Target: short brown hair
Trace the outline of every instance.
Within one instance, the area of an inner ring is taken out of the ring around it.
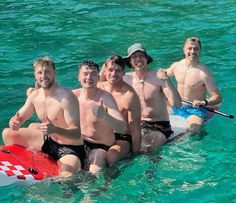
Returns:
[[[79,65],[79,69],[80,69],[84,66],[86,66],[91,68],[94,67],[99,73],[99,68],[98,64],[92,61],[88,60],[83,62]]]
[[[122,70],[126,69],[125,68],[125,63],[122,57],[118,55],[111,55],[105,62],[106,67],[107,65],[107,63],[110,62],[113,64],[114,63],[122,67]]]

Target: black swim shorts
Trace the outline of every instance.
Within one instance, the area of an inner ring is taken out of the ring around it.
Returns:
[[[62,157],[66,155],[71,154],[76,156],[80,159],[82,169],[84,166],[86,157],[86,153],[84,145],[69,145],[59,144],[53,140],[52,140],[50,136],[45,135],[44,142],[41,151],[51,156],[52,156],[53,159],[58,160]]]
[[[128,134],[126,134],[114,133],[115,135],[115,140],[121,140],[129,142],[130,146],[131,151],[130,149],[131,152],[132,150],[132,136]]]
[[[173,132],[171,128],[170,122],[168,121],[159,121],[153,122],[145,121],[141,121],[141,127],[145,129],[154,131],[158,131],[164,134],[166,138],[167,140]]]
[[[86,151],[89,151],[95,149],[102,149],[106,151],[108,151],[110,147],[111,146],[104,145],[106,144],[93,143],[89,142],[85,140],[84,139],[84,144],[86,148]]]

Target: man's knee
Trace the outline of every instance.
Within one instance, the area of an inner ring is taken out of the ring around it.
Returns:
[[[201,131],[202,127],[202,125],[194,123],[192,123],[189,128],[188,131],[191,133],[199,133]]]
[[[118,162],[118,155],[117,151],[113,149],[109,149],[106,154],[106,161],[108,165],[108,166],[112,166],[117,160]]]
[[[188,122],[189,127],[188,131],[192,133],[199,133],[201,131],[202,125],[204,121],[203,118],[200,117],[195,115],[190,116],[187,120],[187,124]]]
[[[39,129],[40,125],[37,123],[31,123],[28,127],[28,128]]]
[[[75,155],[71,155],[69,154],[67,155],[62,157],[58,160],[58,164],[60,169],[60,176],[64,177],[68,177],[74,174],[80,170],[81,170],[81,162],[79,158],[75,157]]]
[[[10,142],[9,138],[11,134],[11,129],[9,128],[5,128],[2,132],[2,138],[5,145],[9,145],[10,144],[9,140]]]

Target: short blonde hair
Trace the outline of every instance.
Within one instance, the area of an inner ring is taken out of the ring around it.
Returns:
[[[200,50],[201,48],[201,42],[199,38],[197,37],[191,37],[187,38],[184,44],[184,45],[188,42],[197,42],[199,44]]]
[[[51,60],[48,56],[44,56],[44,57],[39,58],[34,61],[33,65],[34,69],[40,65],[41,66],[52,67],[55,71],[56,67],[55,64],[52,59]]]

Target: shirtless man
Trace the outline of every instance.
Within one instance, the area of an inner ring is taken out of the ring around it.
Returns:
[[[175,76],[177,83],[177,88],[182,98],[186,100],[192,101],[192,106],[187,104],[183,102],[183,106],[179,109],[173,109],[173,114],[180,115],[184,116],[189,126],[189,131],[193,133],[199,132],[207,115],[203,108],[199,108],[199,106],[212,106],[221,103],[222,99],[221,95],[218,89],[215,84],[212,76],[206,65],[202,64],[199,60],[199,57],[201,49],[201,43],[199,38],[193,37],[189,37],[185,42],[183,50],[186,58],[172,64],[170,68],[166,70],[168,76]],[[210,96],[207,100],[206,95],[207,91]]]
[[[34,67],[34,75],[36,80],[41,87],[41,88],[34,90],[28,97],[22,108],[10,119],[9,124],[10,128],[4,129],[2,133],[3,140],[6,145],[17,144],[27,148],[30,148],[36,150],[41,150],[56,159],[60,170],[59,172],[60,176],[67,177],[75,173],[83,167],[83,162],[86,155],[83,144],[83,141],[81,137],[79,111],[79,104],[77,99],[71,91],[57,84],[55,80],[56,74],[56,68],[54,63],[49,57],[44,57],[36,60],[33,65]],[[21,125],[33,115],[35,112],[42,123],[33,123],[26,128],[20,128]]]
[[[172,84],[165,72],[162,70],[158,71],[149,69],[147,64],[151,63],[153,60],[147,53],[145,48],[140,44],[134,44],[128,48],[128,55],[124,59],[127,66],[133,69],[133,72],[126,73],[123,79],[134,88],[138,95],[141,103],[141,121],[143,145],[141,151],[150,151],[154,150],[164,144],[173,131],[171,129],[167,107],[167,102],[170,106],[181,107],[181,99],[178,92]]]
[[[113,96],[108,92],[101,89],[96,86],[99,80],[99,68],[97,64],[91,61],[86,61],[80,65],[78,79],[83,87],[78,89],[72,90],[79,100],[80,106],[80,114],[82,118],[81,123],[81,130],[83,135],[85,145],[89,152],[89,171],[94,174],[98,175],[100,171],[106,164],[106,153],[109,149],[115,142],[115,138],[114,131],[118,133],[125,134],[126,132],[126,124],[118,108],[115,100]]]
[[[138,96],[133,88],[129,85],[123,81],[124,72],[125,64],[121,56],[111,55],[106,61],[100,73],[103,78],[105,75],[106,82],[99,82],[98,85],[100,88],[105,90],[111,93],[114,97],[117,103],[118,107],[124,118],[127,124],[127,132],[124,134],[115,133],[115,144],[108,150],[107,155],[107,161],[109,165],[111,165],[120,160],[126,157],[131,154],[136,154],[140,151],[141,143],[141,130],[140,126],[141,116],[141,111],[140,102]]]

